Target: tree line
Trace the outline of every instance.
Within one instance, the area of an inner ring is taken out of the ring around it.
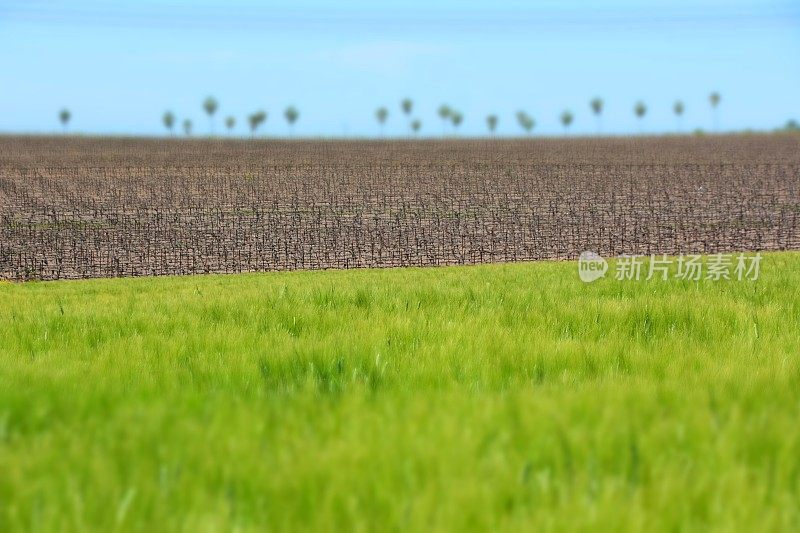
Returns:
[[[463,113],[443,103],[437,110],[437,114],[442,123],[442,135],[456,134],[464,119]],[[411,98],[405,98],[400,101],[399,108],[408,125],[409,131],[415,135],[421,131],[423,124],[421,119],[413,115],[414,103]],[[214,136],[214,119],[220,104],[212,95],[202,101],[202,109],[209,117],[209,133]],[[513,118],[525,134],[531,134],[536,126],[536,120],[524,110],[518,110]],[[246,120],[251,136],[255,136],[259,127],[267,121],[268,113],[262,109],[247,115]],[[604,99],[595,96],[589,102],[589,109],[596,119],[597,132],[602,133],[602,117],[605,106]],[[713,127],[715,131],[719,130],[718,108],[721,101],[721,95],[715,91],[709,94],[708,99],[713,114]],[[380,106],[375,111],[375,118],[379,127],[380,135],[383,136],[385,125],[391,114],[388,107]],[[295,106],[291,105],[284,110],[283,115],[292,134],[294,125],[300,117],[300,112]],[[162,123],[170,135],[174,135],[178,117],[173,112],[168,110],[162,116]],[[682,131],[682,120],[685,110],[685,106],[682,100],[676,100],[671,107],[676,119],[676,131]],[[640,133],[644,119],[648,111],[645,101],[637,101],[633,107],[633,112],[639,124]],[[566,109],[559,114],[559,120],[566,135],[576,116],[570,109]],[[490,114],[484,117],[488,133],[493,136],[501,119],[497,114]],[[64,108],[59,113],[59,120],[66,131],[72,115],[69,109]],[[225,127],[230,134],[236,129],[237,120],[235,116],[229,115],[224,118]],[[192,134],[194,125],[191,119],[187,118],[180,123],[186,137]],[[783,129],[794,131],[800,129],[795,120],[789,120]]]
[[[254,136],[259,127],[268,119],[268,113],[263,110],[257,110],[246,117],[247,122],[252,136]],[[209,96],[202,102],[202,107],[209,118],[210,133],[214,136],[214,117],[219,106],[217,101],[214,97]],[[299,118],[300,114],[296,107],[290,105],[284,111],[284,117],[289,126],[292,131],[295,123]],[[162,123],[171,135],[173,134],[176,121],[174,113],[170,111],[166,111],[162,116]],[[226,129],[231,133],[234,129],[237,122],[234,116],[230,115],[225,117],[224,122]],[[191,119],[183,119],[182,126],[185,135],[189,136],[192,132],[193,124]]]

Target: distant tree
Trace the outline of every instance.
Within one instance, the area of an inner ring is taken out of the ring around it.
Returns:
[[[679,132],[682,131],[681,122],[682,116],[685,110],[683,102],[681,100],[677,100],[673,106],[673,111],[676,116],[677,120],[677,127]]]
[[[463,114],[457,111],[453,111],[450,116],[451,121],[453,125],[454,131],[455,132],[461,124],[463,120]]]
[[[288,123],[290,128],[290,134],[293,129],[294,123],[298,120],[299,116],[299,111],[293,106],[288,106],[284,112],[284,116]]]
[[[639,125],[640,133],[642,128],[641,125],[643,119],[647,112],[647,108],[644,102],[640,101],[635,104],[634,108],[634,112],[636,116],[639,121]]]
[[[185,119],[182,124],[185,135],[190,136],[192,131],[192,121],[188,119]]]
[[[267,113],[262,110],[253,113],[248,116],[248,121],[250,128],[251,132],[251,136],[255,136],[256,131],[261,124],[266,121],[267,117]]]
[[[213,116],[216,111],[218,107],[218,103],[216,99],[212,96],[208,96],[203,102],[202,106],[204,110],[209,116],[210,128],[210,132],[212,136],[214,132],[213,123]]]
[[[486,116],[486,120],[487,126],[491,134],[494,134],[495,131],[498,123],[498,116],[494,114],[493,114]]]
[[[597,127],[598,133],[602,130],[602,126],[601,117],[604,105],[603,99],[596,97],[590,101],[590,107],[597,120]]]
[[[166,111],[162,117],[162,121],[164,125],[171,135],[173,134],[173,130],[175,119],[174,114],[170,111]]]
[[[443,123],[443,133],[447,132],[446,131],[445,127],[453,112],[451,108],[447,104],[442,104],[438,109],[437,113]]]
[[[520,110],[516,112],[515,117],[519,126],[525,131],[528,131],[526,127],[528,123],[528,116],[525,112]]]
[[[412,130],[414,134],[418,134],[418,133],[421,128],[422,124],[420,120],[418,119],[414,119],[410,124]]]
[[[413,109],[413,101],[409,98],[404,98],[401,102],[401,109],[404,114],[409,115],[410,115]]]
[[[522,129],[529,135],[535,125],[535,121],[525,112],[520,110],[516,114],[517,121]]]
[[[380,107],[376,110],[375,115],[379,125],[381,136],[383,135],[383,129],[389,113],[386,107]]]
[[[232,116],[228,116],[225,120],[225,125],[229,132],[231,132],[234,128],[236,123],[236,119]]]
[[[714,124],[714,128],[717,132],[719,129],[719,124],[718,113],[717,108],[721,100],[721,95],[715,91],[709,94],[709,101],[712,108],[712,112]]]
[[[787,131],[792,132],[796,132],[800,131],[800,124],[794,119],[789,119],[785,125],[784,129]]]
[[[569,127],[573,121],[574,117],[571,111],[565,110],[560,116],[560,120],[565,130],[565,134],[567,132]]]
[[[68,109],[64,108],[59,113],[59,119],[65,132],[67,131],[67,127],[69,122],[71,118],[71,113]]]

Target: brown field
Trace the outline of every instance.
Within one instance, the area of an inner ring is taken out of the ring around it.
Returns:
[[[238,272],[272,270],[443,265],[574,258],[586,249],[608,256],[800,249],[800,135],[770,135],[620,139],[392,141],[242,141],[0,137],[0,278],[15,280]]]

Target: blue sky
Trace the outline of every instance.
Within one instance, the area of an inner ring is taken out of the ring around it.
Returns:
[[[160,116],[169,108],[181,119],[192,118],[197,133],[207,133],[209,125],[200,103],[210,93],[220,101],[215,128],[221,132],[223,116],[236,115],[238,133],[244,133],[244,116],[260,108],[269,114],[263,133],[282,136],[288,131],[281,111],[291,103],[301,111],[296,135],[378,135],[374,109],[384,104],[390,111],[386,135],[405,135],[409,121],[399,113],[399,100],[411,96],[425,135],[441,135],[443,127],[435,111],[444,102],[464,113],[459,135],[484,134],[486,114],[500,115],[499,134],[519,134],[514,112],[523,109],[536,120],[535,134],[562,134],[558,114],[569,108],[575,116],[572,133],[589,135],[599,129],[587,103],[596,94],[606,101],[601,127],[605,133],[672,132],[679,126],[671,109],[676,98],[685,102],[682,130],[713,127],[708,95],[714,89],[722,94],[718,120],[722,130],[775,128],[800,115],[800,3],[783,1],[650,1],[477,2],[441,0],[433,6],[423,1],[344,2],[169,1],[76,2],[4,0],[0,2],[0,132],[57,132],[57,111],[66,105],[73,113],[71,130],[88,133],[163,134]],[[640,125],[632,112],[638,99],[647,103],[648,113]]]

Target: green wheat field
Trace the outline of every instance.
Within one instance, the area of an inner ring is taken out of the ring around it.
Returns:
[[[334,530],[354,531],[585,530],[798,530],[800,517],[800,253],[765,254],[758,281],[580,281],[574,261],[445,268],[336,271],[0,284],[0,531],[193,531]]]

